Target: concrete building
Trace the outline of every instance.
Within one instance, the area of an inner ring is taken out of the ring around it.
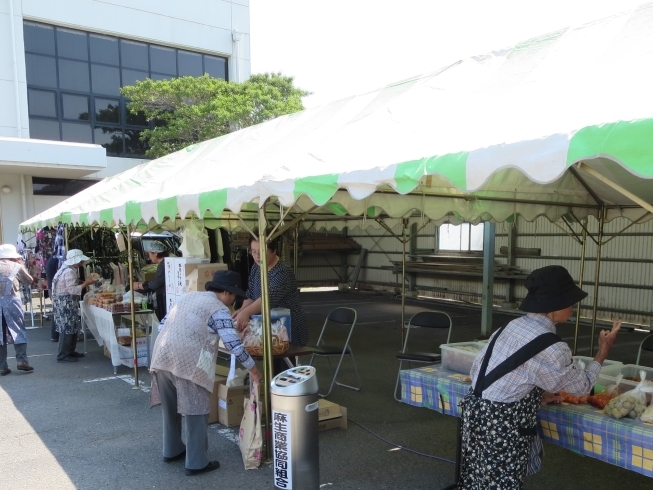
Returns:
[[[127,113],[125,99],[120,96],[119,88],[149,77],[156,80],[185,75],[205,74],[241,82],[250,76],[249,20],[249,0],[138,0],[0,0],[0,242],[15,243],[20,222],[52,206],[100,179],[120,172],[143,162],[145,148],[139,140],[139,133],[152,123]]]

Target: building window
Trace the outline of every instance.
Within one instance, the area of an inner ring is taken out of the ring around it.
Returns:
[[[32,177],[33,189],[33,195],[46,196],[72,196],[100,181],[96,180],[87,180],[65,179],[50,178]],[[90,133],[90,128],[87,126],[81,126],[86,128]]]
[[[199,76],[205,73],[217,78],[228,79],[227,58],[182,50],[29,21],[24,21],[24,33],[30,131],[31,138],[98,144],[105,147],[108,155],[113,156],[142,158],[148,147],[138,139],[143,129],[154,129],[155,123],[146,121],[142,114],[132,115],[126,108],[129,101],[120,95],[120,88],[148,78],[159,80],[182,76]]]
[[[471,225],[468,223],[463,223],[459,225],[444,224],[439,227],[438,232],[438,249],[442,251],[460,251],[464,252],[479,251],[483,251],[483,236],[484,226],[482,223],[478,225]]]

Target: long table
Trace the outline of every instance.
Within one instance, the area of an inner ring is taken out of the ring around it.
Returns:
[[[632,419],[613,419],[591,405],[575,405],[563,403],[542,406],[537,419],[541,429],[540,434],[544,440],[571,450],[583,455],[598,459],[653,478],[653,425]],[[419,407],[426,407],[447,415],[460,416],[459,403],[468,392],[471,386],[467,376],[444,369],[440,366],[435,365],[421,368],[401,371],[401,396],[402,402]]]
[[[116,321],[125,316],[130,316],[130,313],[113,313],[93,305],[89,305],[82,301],[80,305],[82,326],[84,334],[84,348],[86,352],[86,329],[89,329],[100,346],[104,345],[110,354],[114,373],[117,374],[117,366],[124,365],[133,368],[133,358],[129,358],[120,351],[126,349],[118,343],[116,336]],[[147,354],[146,356],[138,355],[139,365],[147,366],[149,361],[152,347],[158,333],[157,327],[149,328],[156,325],[156,316],[152,310],[144,310],[135,312],[137,322],[145,326]],[[130,347],[126,347],[132,352]]]

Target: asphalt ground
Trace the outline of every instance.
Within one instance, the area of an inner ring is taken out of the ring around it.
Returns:
[[[144,368],[139,371],[144,390],[133,390],[133,370],[120,366],[117,378],[98,344],[89,340],[87,357],[75,364],[58,364],[55,360],[56,345],[49,340],[49,321],[43,327],[29,330],[28,354],[35,371],[31,373],[16,372],[14,358],[9,360],[13,373],[0,379],[0,458],[3,468],[0,475],[2,489],[54,489],[75,488],[142,489],[213,488],[246,489],[273,488],[271,466],[263,465],[260,469],[245,471],[237,444],[237,428],[226,429],[217,423],[209,427],[210,458],[219,460],[222,468],[209,474],[185,477],[182,462],[163,463],[161,457],[161,417],[159,408],[149,409],[149,375]],[[320,432],[320,480],[324,489],[440,489],[453,482],[454,464],[426,456],[455,460],[456,419],[425,408],[412,407],[394,400],[393,393],[398,365],[395,356],[401,345],[400,301],[392,296],[360,293],[314,292],[300,295],[309,319],[311,340],[315,342],[328,311],[341,305],[357,309],[358,323],[351,342],[363,383],[360,393],[336,386],[328,399],[348,408],[349,428]],[[652,479],[547,443],[543,471],[525,481],[525,489],[578,489],[651,488]],[[480,332],[480,311],[412,299],[407,305],[407,317],[426,309],[447,310],[453,318],[452,342],[478,339]],[[610,358],[634,364],[638,345],[646,334],[637,331],[620,333]],[[416,331],[412,334],[425,350],[445,342],[445,332]],[[330,381],[326,360],[315,362],[322,387]],[[589,353],[589,327],[580,327],[580,354]],[[356,382],[348,359],[341,368],[341,382]],[[573,342],[573,325],[558,326],[558,333],[569,342]],[[510,321],[514,316],[494,314],[493,322],[496,328]],[[653,354],[647,353],[641,364],[653,365]],[[398,445],[416,452],[397,450]],[[425,333],[431,338],[418,338]]]

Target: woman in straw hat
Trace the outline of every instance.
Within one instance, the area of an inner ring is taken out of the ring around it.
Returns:
[[[72,248],[67,254],[62,266],[55,275],[52,282],[53,320],[59,333],[59,340],[57,358],[57,362],[76,362],[85,354],[76,352],[77,336],[81,326],[79,311],[79,302],[83,288],[97,281],[92,277],[80,284],[79,269],[89,258],[80,250]]]
[[[560,266],[548,266],[534,271],[527,277],[525,283],[528,293],[519,308],[528,314],[514,320],[494,333],[486,347],[474,361],[471,372],[472,387],[460,404],[462,411],[462,461],[460,489],[521,489],[523,478],[540,470],[543,447],[536,428],[536,415],[541,404],[562,400],[553,394],[563,391],[580,396],[590,392],[620,328],[621,321],[614,322],[612,331],[600,331],[598,353],[585,369],[580,369],[573,361],[570,348],[556,333],[555,324],[567,322],[575,305],[588,295],[574,284],[567,270]]]
[[[18,254],[14,245],[4,243],[0,248],[0,307],[2,319],[2,331],[0,337],[0,376],[5,376],[11,372],[7,363],[7,344],[12,342],[15,350],[18,370],[28,372],[33,371],[33,367],[29,365],[26,351],[27,343],[27,335],[24,322],[24,314],[20,294],[20,284],[27,285],[32,283],[33,279],[23,265],[22,257]]]

